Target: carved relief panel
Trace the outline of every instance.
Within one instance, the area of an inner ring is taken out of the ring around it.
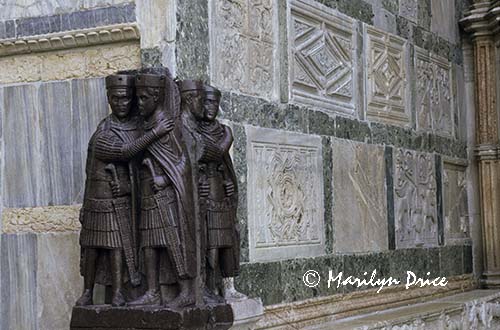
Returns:
[[[444,161],[443,180],[444,218],[445,240],[445,244],[462,243],[468,240],[470,236],[468,201],[466,179],[466,163],[461,163]]]
[[[410,120],[409,107],[406,106],[407,96],[407,77],[406,73],[407,63],[406,57],[407,57],[406,43],[404,39],[395,36],[365,25],[366,58],[367,110],[367,118],[371,120],[402,125],[408,124]]]
[[[437,196],[436,176],[434,156],[432,154],[420,153],[414,151],[402,149],[395,149],[393,158],[394,164],[394,204],[396,235],[396,248],[408,248],[420,246],[434,246],[438,244]]]
[[[454,131],[454,114],[453,110],[451,68],[450,63],[444,59],[434,55],[430,55],[425,51],[417,48],[415,59],[415,70],[417,77],[417,128],[421,130],[431,131],[437,134],[453,137]]]
[[[248,199],[250,261],[276,260],[285,258],[315,256],[324,253],[324,242],[323,179],[321,138],[317,137],[275,130],[251,127],[247,127]]]
[[[275,0],[213,0],[212,4],[211,35],[211,70],[213,74],[215,84],[224,89],[234,89],[246,93],[268,98],[272,97],[274,85],[274,63],[275,43],[273,17],[275,13]]]
[[[291,3],[291,16],[289,30],[289,52],[290,78],[292,99],[299,102],[316,105],[323,107],[329,112],[337,111],[351,115],[355,115],[354,95],[356,80],[355,66],[356,58],[354,45],[356,45],[355,34],[356,28],[353,20],[346,16],[342,15],[331,9],[311,1],[296,0]]]

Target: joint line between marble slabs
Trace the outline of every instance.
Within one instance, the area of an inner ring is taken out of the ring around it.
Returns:
[[[393,179],[393,148],[389,146],[385,146],[385,163],[386,185],[387,207],[387,215],[388,237],[388,250],[396,250],[396,237],[395,226],[394,203],[394,192],[393,188],[394,184]]]

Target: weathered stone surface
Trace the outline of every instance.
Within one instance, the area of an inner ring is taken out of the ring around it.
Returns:
[[[463,246],[444,246],[440,251],[440,275],[448,277],[462,274],[464,273],[463,260]]]
[[[332,139],[333,173],[333,192],[334,252],[370,252],[388,250],[388,236],[385,173],[384,147],[380,146],[369,145],[338,139]]]
[[[290,76],[289,80],[292,85],[291,92],[293,101],[315,105],[323,108],[325,112],[330,113],[340,112],[350,115],[356,115],[355,100],[358,82],[357,67],[357,58],[355,50],[356,40],[356,26],[352,19],[316,2],[300,0],[294,0],[291,6],[291,16],[289,29],[291,34],[291,39],[289,43],[291,57],[289,61],[290,67]]]
[[[191,308],[176,309],[160,306],[124,307],[116,308],[109,305],[102,305],[95,307],[74,307],[72,311],[70,330],[102,330],[106,329],[111,330],[144,330],[148,328],[158,330],[180,330],[187,329],[210,330],[214,329],[221,330],[226,330],[230,328],[233,321],[233,317],[231,307],[227,304],[195,306]]]
[[[443,38],[452,43],[458,43],[459,39],[459,27],[456,15],[455,14],[455,2],[458,0],[431,0],[431,31],[435,33],[439,36]]]
[[[36,292],[37,280],[37,242],[35,234],[22,234],[18,235],[6,234],[2,234],[1,239],[0,268],[2,273],[0,275],[0,329],[10,329],[37,330],[38,326],[36,310],[37,302]]]
[[[386,31],[393,34],[397,34],[397,25],[396,16],[388,10],[383,7],[378,6],[374,8],[374,26],[379,29]]]
[[[275,96],[277,84],[275,77],[275,59],[274,55],[276,44],[277,24],[272,20],[276,10],[274,1],[268,0],[261,1],[239,0],[235,1],[223,0],[212,1],[212,19],[210,24],[211,42],[210,48],[211,60],[210,66],[214,84],[224,89],[241,91],[247,94],[256,95],[269,99]]]
[[[209,23],[208,19],[209,5],[207,1],[201,0],[179,0],[174,3],[177,10],[177,33],[175,36],[176,60],[177,74],[180,79],[200,79],[206,81],[210,81],[210,57],[215,55],[209,44]],[[219,51],[226,51],[225,46],[221,44],[216,44]],[[228,1],[229,5],[236,5],[236,2]],[[214,30],[212,24],[210,31]],[[237,19],[235,16],[230,19]],[[243,52],[243,48],[238,50]],[[214,11],[214,15],[218,15]]]
[[[2,10],[0,13],[0,19],[8,19],[24,17],[28,17],[45,16],[64,13],[68,13],[84,9],[108,6],[113,6],[130,3],[130,0],[61,0],[50,0],[46,1],[28,0],[8,0],[3,2]],[[126,5],[122,7],[127,7]]]
[[[285,258],[313,256],[324,253],[323,163],[322,158],[322,146],[320,137],[252,127],[246,126],[247,140],[248,193],[250,261],[276,260]]]
[[[418,17],[418,0],[400,0],[399,5],[399,15],[415,23],[417,23]]]
[[[367,87],[367,119],[377,121],[402,125],[408,124],[410,120],[409,108],[407,105],[407,59],[408,54],[405,40],[369,26],[365,25],[364,31],[364,37],[365,47],[367,54],[366,79]]]
[[[38,329],[65,330],[69,328],[72,307],[81,294],[83,285],[83,280],[80,274],[79,266],[80,250],[77,233],[71,233],[67,234],[43,234],[37,235],[37,286],[36,290],[37,300],[37,309]]]
[[[25,208],[4,208],[2,216],[3,232],[8,233],[33,232],[59,232],[76,231],[80,229],[79,216],[81,205],[63,205],[61,206],[52,206]]]
[[[12,57],[4,57],[0,58],[0,65],[3,69],[0,72],[0,83],[6,83],[31,82],[53,80],[61,80],[75,78],[82,78],[100,76],[104,76],[120,70],[132,69],[140,67],[140,51],[138,42],[130,42],[91,47],[83,49],[75,49],[45,53],[21,55]]]
[[[48,205],[65,205],[70,204],[73,193],[72,166],[72,146],[71,139],[73,132],[71,125],[72,118],[70,82],[65,81],[63,82],[54,82],[42,84],[39,89],[39,123],[41,131],[40,142],[42,147],[41,151],[41,155],[44,160],[42,163],[42,174],[39,180],[40,184],[46,187],[46,196]]]
[[[369,253],[371,254],[348,255],[344,256],[344,279],[350,276],[369,280],[373,271],[376,270],[376,278],[380,278],[389,277],[390,267],[390,260],[387,253]],[[364,285],[359,287],[357,285],[347,284],[344,288],[344,293],[369,289],[373,289],[373,286],[368,286]]]
[[[11,20],[7,21],[0,21],[0,39],[7,39],[14,38],[15,36],[15,21]]]
[[[71,197],[71,203],[82,203],[83,199],[86,161],[87,156],[88,142],[90,138],[100,121],[109,113],[104,78],[92,78],[88,79],[76,79],[71,81],[72,104],[72,118],[71,123],[72,131],[71,138],[72,142],[73,164],[73,194]]]
[[[324,214],[325,226],[325,252],[329,254],[333,253],[333,244],[334,240],[333,233],[333,206],[333,186],[332,182],[333,164],[332,152],[331,143],[331,138],[327,137],[322,137],[323,159],[323,173],[324,183],[323,187],[324,195],[324,206],[325,210]]]
[[[444,161],[443,182],[444,206],[444,217],[445,239],[445,244],[453,244],[458,242],[462,243],[470,237],[468,203],[466,175],[466,169],[465,164],[460,165],[455,163]]]
[[[4,119],[3,123],[4,129],[5,152],[4,159],[5,168],[4,179],[4,207],[20,207],[46,204],[48,199],[46,187],[42,185],[43,173],[41,135],[41,128],[39,124],[39,94],[35,85],[23,85],[4,88]]]
[[[417,98],[416,102],[417,116],[417,128],[420,130],[431,131],[436,134],[447,136],[454,137],[455,125],[455,120],[454,102],[452,96],[452,80],[450,63],[444,59],[429,53],[417,47],[415,53],[415,68],[417,83]]]
[[[281,278],[281,262],[271,262],[269,263],[245,263],[241,264],[240,275],[235,278],[235,286],[237,290],[253,298],[260,297],[265,305],[277,304],[283,301],[283,294]]]
[[[228,301],[228,304],[230,304],[233,314],[234,318],[233,324],[229,330],[243,330],[254,329],[258,320],[262,318],[264,311],[262,302],[260,298],[247,299],[232,301]]]
[[[438,244],[438,228],[437,209],[435,161],[433,155],[402,149],[395,149],[393,158],[394,166],[394,191],[396,238],[396,248],[407,248],[421,246],[433,246]]]

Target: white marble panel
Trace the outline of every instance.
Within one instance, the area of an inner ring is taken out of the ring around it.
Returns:
[[[410,121],[410,108],[408,105],[408,78],[407,73],[408,69],[407,65],[408,61],[407,43],[404,39],[366,25],[364,25],[364,34],[366,67],[366,76],[367,118],[371,120],[400,125],[407,125]]]
[[[387,200],[385,173],[384,146],[371,145],[340,139],[332,139],[333,172],[333,212],[334,252],[370,252],[388,250]]]
[[[291,6],[291,16],[289,28],[289,66],[292,100],[303,103],[316,105],[324,109],[328,113],[338,112],[350,115],[356,115],[355,102],[357,81],[356,30],[356,25],[354,20],[314,1],[302,0],[294,0]]]
[[[449,137],[454,137],[455,125],[454,121],[455,115],[455,111],[452,88],[453,82],[450,62],[443,58],[416,47],[415,50],[415,62],[416,84],[417,88],[416,93],[416,107],[417,129]]]
[[[394,204],[396,235],[396,248],[409,248],[423,246],[438,246],[438,238],[437,199],[436,171],[434,155],[426,153],[420,153],[415,151],[402,149],[395,149],[393,158],[394,168]]]
[[[324,253],[324,223],[322,146],[320,137],[276,130],[259,128],[248,126],[246,128],[247,142],[248,190],[247,189],[249,217],[249,253],[250,261],[265,261],[299,257],[306,257],[319,255]]]

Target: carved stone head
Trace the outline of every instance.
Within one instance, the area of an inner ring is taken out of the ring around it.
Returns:
[[[204,110],[204,120],[211,122],[215,120],[218,114],[221,96],[221,92],[217,89],[211,86],[207,85],[205,87]]]
[[[134,96],[134,88],[135,84],[133,75],[119,74],[115,74],[106,77],[106,85],[108,100],[113,114],[120,120],[127,118],[131,112]]]
[[[138,106],[140,115],[146,117],[150,117],[163,103],[165,95],[165,86],[166,78],[164,75],[152,74],[137,74],[135,81],[136,89],[136,93],[138,100]]]
[[[196,120],[203,120],[204,116],[204,86],[203,82],[196,80],[184,80],[178,82],[179,90],[181,94],[181,102],[183,111],[190,111],[193,115]]]

